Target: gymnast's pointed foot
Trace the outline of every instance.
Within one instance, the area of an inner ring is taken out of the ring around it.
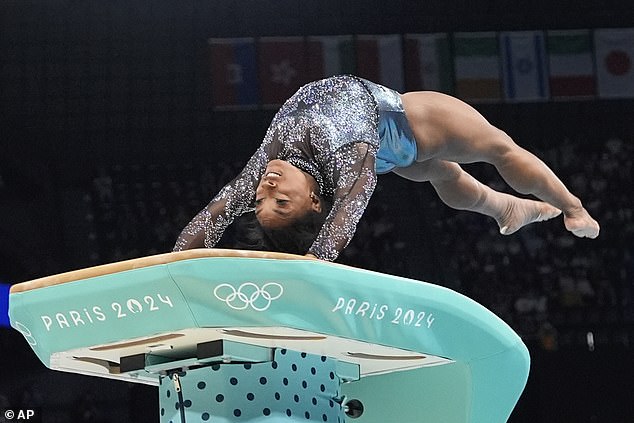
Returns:
[[[564,213],[564,222],[567,229],[575,235],[579,237],[586,237],[594,239],[599,235],[600,227],[597,221],[592,218],[586,210],[586,209],[582,207],[578,209]]]
[[[510,202],[502,218],[497,221],[500,228],[500,233],[504,235],[509,235],[514,233],[523,227],[531,223],[548,220],[553,218],[561,214],[561,210],[549,204],[544,202],[525,199],[519,199]]]

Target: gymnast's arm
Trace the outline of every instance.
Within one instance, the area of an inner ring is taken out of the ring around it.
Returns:
[[[348,244],[356,231],[356,227],[367,205],[376,185],[375,158],[376,154],[375,147],[361,141],[343,146],[334,153],[335,169],[335,188],[332,207],[315,241],[307,253],[323,260],[334,261],[338,255]]]
[[[252,210],[258,181],[266,166],[268,159],[264,150],[261,146],[250,159],[239,175],[221,189],[219,193],[187,224],[180,234],[172,251],[178,251],[204,247],[213,248],[221,238],[226,228],[233,222],[234,218]]]

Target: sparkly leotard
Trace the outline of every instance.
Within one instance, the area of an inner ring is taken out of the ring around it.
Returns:
[[[301,88],[280,108],[269,127],[262,143],[240,174],[224,187],[204,209],[200,211],[181,233],[174,247],[175,251],[190,248],[204,240],[204,246],[211,248],[218,242],[227,226],[239,215],[253,210],[256,189],[269,160],[282,159],[312,175],[319,184],[322,195],[332,196],[333,204],[321,230],[309,251],[317,257],[326,260],[334,260],[350,241],[376,185],[375,159],[381,144],[378,131],[381,101],[374,97],[381,93],[373,93],[379,86],[353,76],[336,76],[308,84]]]
[[[412,164],[417,156],[417,144],[413,132],[409,126],[400,95],[395,91],[363,79],[363,83],[367,86],[376,102],[379,114],[378,129],[380,144],[376,159],[376,171],[380,174],[388,173],[396,167],[406,167]]]

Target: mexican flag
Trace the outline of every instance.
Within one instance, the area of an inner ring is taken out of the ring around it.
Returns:
[[[553,30],[547,32],[547,46],[549,69],[549,80],[551,97],[558,98],[591,97],[596,95],[596,81],[594,67],[592,40],[591,32],[587,30]]]
[[[407,91],[430,90],[453,94],[453,65],[448,35],[444,33],[433,33],[431,34],[408,34],[404,35],[405,67],[405,84]]]
[[[260,100],[256,60],[255,42],[253,38],[213,39],[208,39],[211,74],[212,98],[213,107],[217,109],[248,109],[258,107]]]
[[[296,92],[301,86],[309,82],[311,78],[307,71],[307,58],[305,42],[303,37],[263,37],[258,40],[258,53],[259,75],[261,85],[262,101],[264,106],[276,107],[280,105]]]
[[[605,98],[634,97],[634,28],[629,28],[625,29],[597,29],[594,33],[594,38],[599,96]]]
[[[404,91],[402,40],[400,35],[358,35],[355,43],[356,51],[356,72],[358,76],[400,92]]]
[[[353,38],[350,34],[341,36],[316,36],[308,37],[307,42],[308,64],[308,71],[311,76],[310,80],[316,80],[331,76],[343,74],[355,74],[355,56]]]
[[[455,91],[457,97],[469,101],[498,101],[501,97],[501,89],[498,37],[496,32],[459,32],[454,34],[454,57]]]
[[[505,99],[509,101],[534,101],[547,99],[549,95],[544,35],[542,31],[517,31],[499,33],[500,47],[502,54],[502,64]]]

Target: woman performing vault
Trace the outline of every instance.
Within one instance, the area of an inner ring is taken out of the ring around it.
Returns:
[[[351,239],[376,185],[377,174],[391,172],[413,181],[429,181],[443,202],[452,208],[476,212],[495,218],[503,235],[512,234],[529,223],[551,219],[563,212],[564,226],[576,236],[594,238],[599,235],[599,225],[588,213],[581,202],[539,158],[519,146],[505,133],[492,125],[472,107],[453,97],[435,92],[413,92],[402,94],[358,77],[345,75],[333,77],[310,83],[299,89],[277,112],[260,146],[242,171],[211,200],[182,231],[173,250],[179,250],[215,246],[227,228],[237,216],[254,211],[263,236],[271,238],[276,249],[297,254],[308,254],[324,260],[335,260]],[[496,191],[478,181],[461,168],[459,163],[485,162],[492,164],[507,183],[518,193],[534,195],[538,200],[522,198]],[[304,242],[287,248],[288,239],[302,238]],[[300,236],[297,227],[310,236]]]

